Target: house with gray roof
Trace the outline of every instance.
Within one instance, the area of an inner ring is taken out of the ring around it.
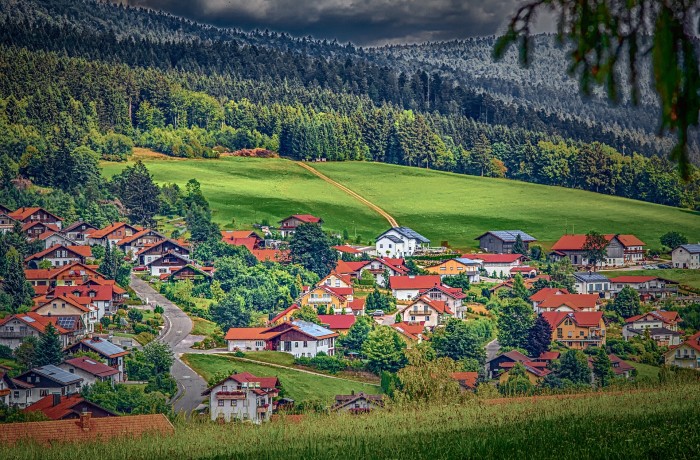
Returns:
[[[597,272],[587,271],[589,272],[578,272],[573,274],[575,287],[578,294],[597,294],[602,298],[608,299],[611,298],[611,282],[607,277]]]
[[[527,251],[529,249],[529,244],[533,242],[537,241],[534,237],[520,230],[500,230],[496,231],[489,231],[474,239],[479,241],[481,250],[490,253],[505,254],[513,252],[513,247],[519,235]]]
[[[416,251],[422,248],[428,248],[430,244],[430,240],[411,229],[407,227],[393,227],[377,237],[375,247],[378,257],[399,258],[408,257],[414,255]]]
[[[107,340],[101,337],[93,336],[94,337],[84,339],[72,345],[65,350],[67,353],[72,354],[83,351],[94,352],[98,354],[105,362],[109,366],[119,371],[119,374],[115,376],[115,381],[120,382],[125,380],[124,375],[124,358],[129,352]]]
[[[63,396],[74,394],[80,392],[83,380],[80,376],[68,372],[54,365],[45,365],[45,366],[34,368],[13,379],[32,387],[26,398],[16,402],[18,406],[23,407],[30,405],[51,394],[59,394]]]
[[[695,269],[700,269],[700,244],[686,244],[675,248],[672,252],[672,263],[674,268]]]

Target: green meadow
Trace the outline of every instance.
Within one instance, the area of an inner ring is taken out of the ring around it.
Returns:
[[[258,426],[241,423],[218,424],[209,422],[175,420],[175,435],[116,440],[105,443],[90,441],[78,444],[56,444],[49,448],[35,445],[0,446],[0,459],[61,459],[72,460],[77,458],[146,460],[161,459],[394,459],[541,459],[684,459],[697,458],[700,442],[700,387],[695,384],[659,388],[640,392],[631,391],[571,398],[552,398],[499,401],[472,400],[467,402],[395,407],[361,416],[338,414],[304,416],[300,421],[283,419]]]
[[[457,248],[476,248],[475,237],[490,229],[521,229],[536,236],[547,248],[566,231],[582,233],[593,230],[605,233],[635,233],[652,248],[660,246],[658,239],[665,232],[675,230],[685,234],[692,241],[700,240],[700,216],[697,212],[578,190],[533,184],[503,179],[482,178],[401,166],[363,162],[311,163],[316,169],[353,190],[391,214],[402,225],[408,226],[430,238],[435,245],[445,241]],[[160,157],[147,156],[144,161],[158,183],[175,182],[183,187],[190,178],[198,179],[214,210],[214,219],[225,228],[250,228],[253,223],[266,219],[272,224],[291,214],[308,213],[323,217],[327,229],[337,232],[347,229],[352,238],[358,234],[363,242],[369,242],[389,226],[385,220],[361,203],[288,160],[226,157],[218,160],[178,160]],[[103,170],[108,177],[124,168],[124,163],[103,163]]]
[[[376,394],[381,392],[380,386],[361,382],[356,382],[305,372],[291,368],[281,368],[239,360],[231,356],[200,354],[185,354],[182,359],[193,369],[205,379],[208,380],[217,373],[242,372],[249,372],[258,376],[277,376],[284,387],[286,397],[292,398],[296,401],[311,400],[320,400],[327,404],[331,404],[336,394],[351,394],[352,391]],[[253,354],[250,359],[258,359]],[[280,363],[284,365],[291,365],[291,363]]]

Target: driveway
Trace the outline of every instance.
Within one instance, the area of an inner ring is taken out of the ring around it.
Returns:
[[[181,392],[178,398],[173,404],[175,412],[182,412],[189,413],[202,403],[203,399],[202,392],[208,387],[203,378],[181,361],[180,357],[183,353],[191,351],[189,348],[198,337],[189,335],[193,325],[189,317],[176,305],[164,297],[148,284],[135,276],[131,277],[131,287],[143,301],[152,304],[157,304],[163,307],[164,328],[158,340],[168,344],[174,352],[175,360],[171,369],[171,374],[176,381]]]

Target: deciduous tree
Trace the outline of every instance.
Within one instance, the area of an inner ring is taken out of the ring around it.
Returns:
[[[498,340],[501,345],[507,347],[514,347],[525,348],[527,345],[528,334],[535,321],[533,309],[530,304],[521,299],[511,299],[502,307],[498,321]]]
[[[305,223],[298,226],[290,242],[290,254],[292,263],[301,265],[302,267],[315,273],[321,278],[327,276],[335,266],[338,258],[337,252],[331,246],[330,238],[324,233],[319,225],[312,223]]]

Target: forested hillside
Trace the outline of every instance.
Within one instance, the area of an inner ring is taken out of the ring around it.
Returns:
[[[245,33],[203,26],[159,13],[82,1],[0,0],[0,143],[8,169],[38,184],[66,189],[76,185],[54,170],[81,147],[109,159],[125,158],[133,144],[181,157],[213,157],[224,151],[261,146],[290,157],[371,160],[584,189],[692,209],[698,205],[698,175],[688,184],[681,182],[671,163],[654,155],[658,143],[627,139],[625,155],[603,144],[584,142],[612,136],[613,144],[624,141],[615,134],[586,129],[579,121],[562,122],[562,116],[517,107],[460,86],[438,74],[404,73],[370,63],[364,50],[267,33]]]

